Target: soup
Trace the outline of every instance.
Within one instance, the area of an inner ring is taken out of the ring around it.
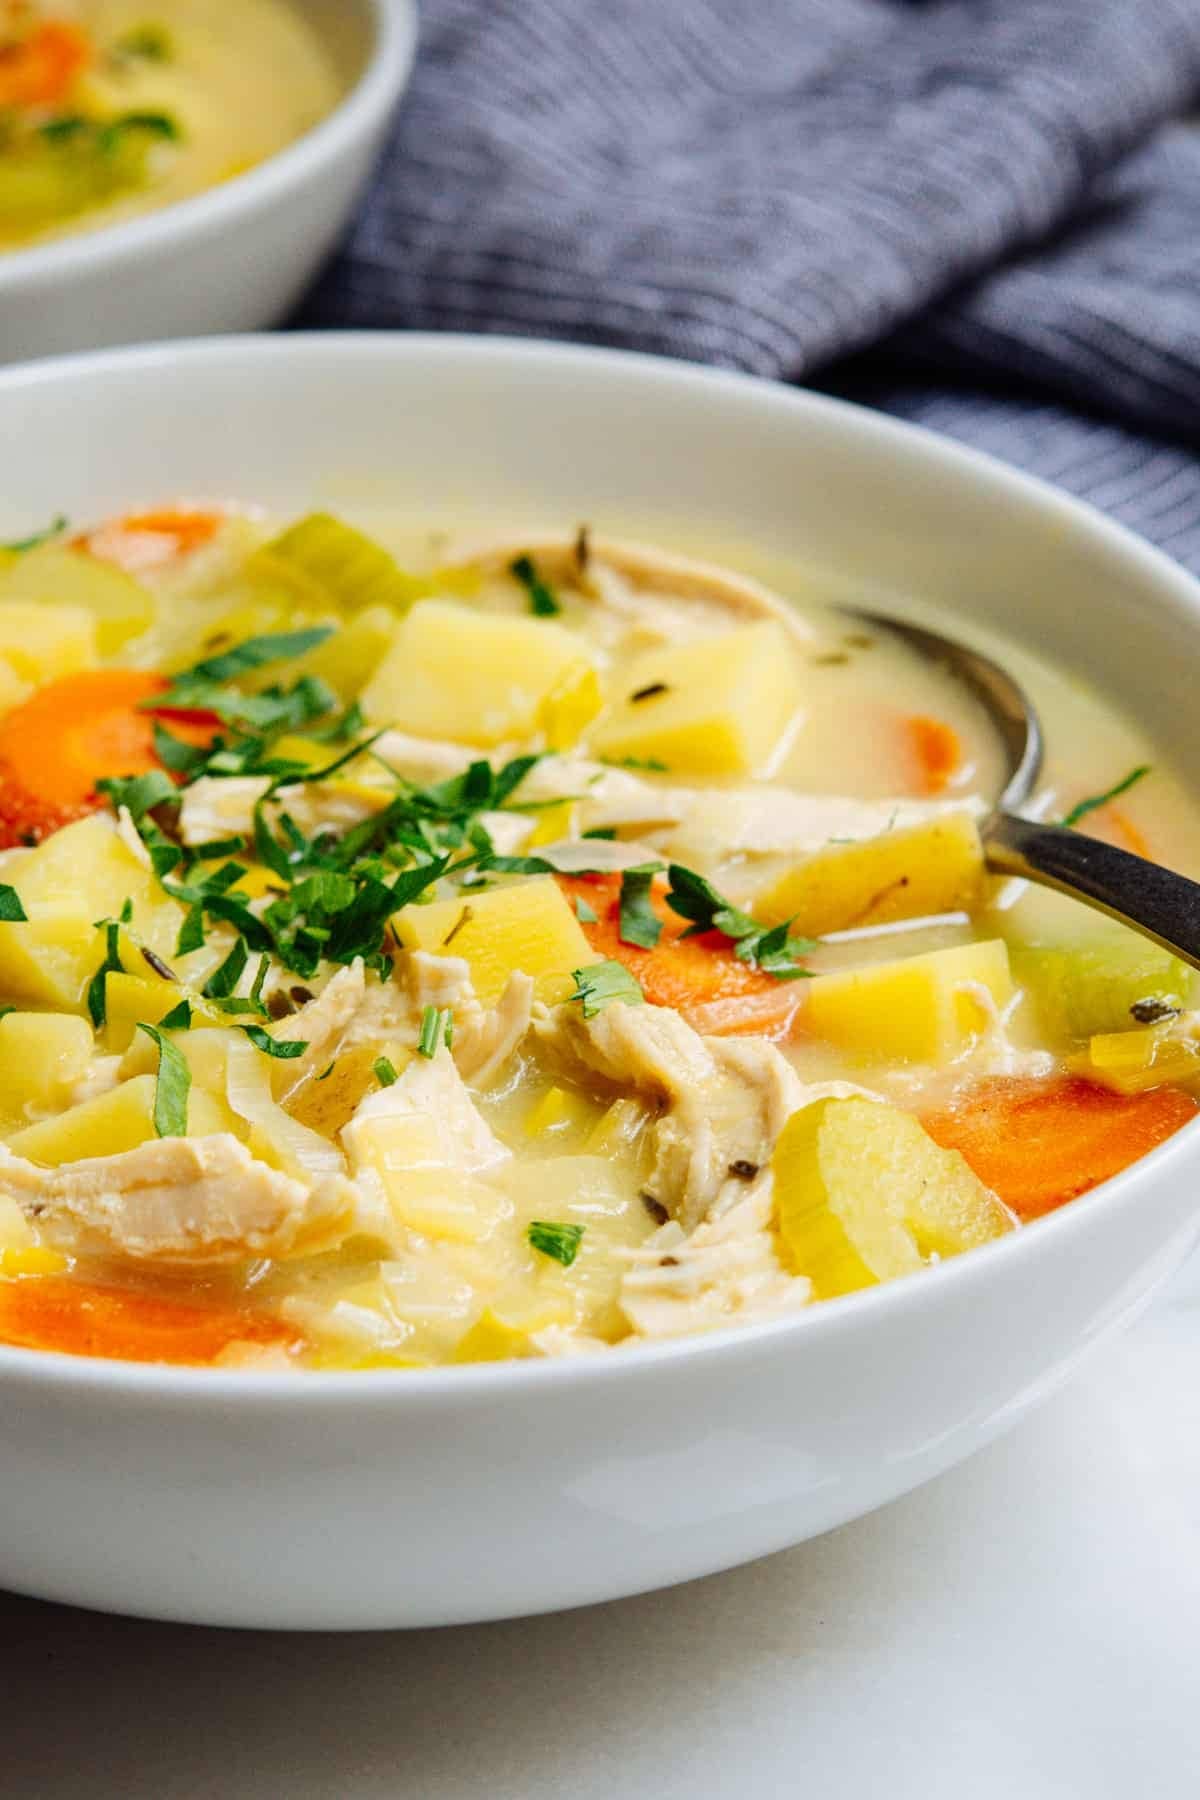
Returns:
[[[283,0],[165,0],[148,8],[136,0],[0,1],[0,251],[128,219],[191,196],[249,170],[302,135],[330,111],[340,98],[337,77],[303,19]]]
[[[977,823],[1003,772],[988,722],[966,692],[891,636],[719,568],[589,534],[456,539],[384,523],[370,533],[324,513],[284,522],[233,509],[144,512],[68,539],[64,523],[5,551],[0,580],[0,1341],[111,1357],[304,1369],[396,1368],[593,1352],[779,1316],[927,1268],[1016,1231],[1120,1170],[1192,1119],[1200,1060],[1190,971],[1157,947],[1068,901],[986,875]],[[1200,862],[1196,813],[1139,733],[1100,699],[1021,651],[999,647],[1043,709],[1051,747],[1040,810],[1186,869]]]

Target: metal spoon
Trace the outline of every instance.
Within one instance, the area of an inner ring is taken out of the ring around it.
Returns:
[[[1006,752],[1007,779],[996,805],[980,825],[987,866],[996,873],[1024,878],[1081,900],[1150,938],[1196,968],[1200,968],[1200,883],[1070,828],[1024,818],[1015,810],[1027,802],[1042,766],[1043,737],[1038,714],[1018,683],[1000,665],[948,637],[908,622],[872,612],[846,609],[875,628],[893,633],[958,679],[980,702],[995,727]]]

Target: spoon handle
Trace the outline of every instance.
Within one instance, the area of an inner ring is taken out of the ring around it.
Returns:
[[[982,830],[987,866],[996,873],[1025,878],[1083,901],[1148,936],[1195,967],[1200,969],[1200,884],[1128,852],[1065,827],[1028,820],[1006,812],[992,813]]]

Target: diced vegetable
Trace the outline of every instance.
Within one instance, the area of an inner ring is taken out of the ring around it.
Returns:
[[[106,1009],[105,1042],[110,1052],[123,1053],[130,1047],[138,1023],[158,1024],[179,1003],[182,996],[179,984],[153,976],[113,972],[106,977]]]
[[[310,1076],[284,1098],[285,1109],[301,1123],[327,1137],[334,1138],[352,1117],[360,1102],[380,1086],[377,1064],[382,1054],[398,1073],[412,1057],[412,1050],[390,1041],[382,1047],[376,1040],[338,1053],[331,1066]]]
[[[449,739],[484,747],[532,735],[539,727],[541,709],[551,695],[592,666],[587,642],[558,624],[532,618],[483,613],[444,601],[428,600],[415,605],[397,629],[390,652],[364,690],[360,701],[371,724],[392,726],[415,735]]]
[[[0,1283],[0,1343],[105,1358],[147,1362],[210,1365],[235,1345],[274,1347],[296,1352],[303,1342],[296,1329],[266,1315],[215,1304],[190,1304],[165,1297],[68,1278],[47,1277]]]
[[[82,608],[65,605],[43,605],[30,601],[0,599],[0,654],[22,680],[37,685],[71,675],[95,665],[97,653],[95,624],[91,614]]]
[[[781,1134],[772,1159],[779,1238],[788,1268],[811,1279],[817,1299],[847,1293],[918,1269],[926,1258],[952,1256],[1011,1230],[1010,1216],[957,1153],[939,1148],[911,1115],[890,1106],[862,1098],[820,1100],[793,1115]]]
[[[623,677],[623,689],[591,736],[596,754],[617,761],[629,758],[660,763],[677,775],[748,775],[764,770],[800,704],[794,658],[789,638],[780,623],[764,620],[688,644],[651,649],[636,658]]]
[[[546,696],[541,706],[539,722],[549,749],[563,751],[574,747],[602,709],[603,701],[599,679],[594,667],[581,664],[568,670],[561,680]]]
[[[595,960],[594,953],[567,899],[552,876],[540,876],[476,894],[402,909],[392,922],[402,946],[466,959],[477,994],[485,1006],[497,1003],[513,971],[522,971],[534,978],[536,997],[552,1004],[570,996],[572,971]]]
[[[1123,1031],[1135,1022],[1130,1008],[1143,1002],[1160,1001],[1177,1010],[1188,1004],[1194,979],[1186,965],[1139,934],[1116,926],[1093,929],[1079,941],[1068,945],[1016,949],[1012,958],[1015,977],[1031,991],[1041,1027],[1054,1039],[1081,1038]]]
[[[997,1077],[981,1081],[952,1107],[926,1116],[923,1122],[930,1135],[940,1144],[960,1150],[977,1175],[1022,1219],[1035,1218],[1080,1195],[1139,1159],[1195,1117],[1199,1104],[1189,1095],[1169,1086],[1127,1096],[1075,1077],[1045,1080]]]
[[[550,1136],[560,1137],[582,1128],[596,1119],[596,1105],[583,1094],[556,1085],[549,1088],[529,1111],[524,1120],[524,1130],[529,1137]]]
[[[322,679],[346,702],[355,699],[383,662],[391,646],[396,627],[396,615],[390,606],[374,605],[365,608],[343,624],[324,642],[300,656],[264,671],[264,681],[287,686],[306,675]],[[325,760],[329,760],[329,749],[325,746]]]
[[[107,821],[98,817],[80,820],[57,832],[16,864],[10,874],[27,913],[27,923],[0,923],[0,991],[13,998],[68,1011],[84,1012],[86,987],[102,960],[103,944],[94,922],[101,917],[117,917],[127,899],[133,906],[132,928],[142,942],[161,957],[171,958],[183,913],[176,903],[165,896],[153,875]]]
[[[548,1295],[543,1298],[536,1298],[524,1305],[496,1303],[485,1310],[455,1348],[450,1361],[461,1364],[498,1361],[526,1357],[537,1354],[532,1335],[553,1325],[570,1322],[573,1310],[561,1297]]]
[[[127,641],[145,631],[154,618],[154,601],[148,590],[123,570],[80,549],[50,543],[18,557],[0,573],[0,601],[35,602],[45,607],[67,606],[86,610],[95,620],[97,649],[103,658],[116,654]]]
[[[1003,1008],[1014,995],[1007,950],[1002,940],[989,940],[820,976],[805,984],[802,1026],[807,1033],[869,1058],[938,1062],[950,1060],[966,1049],[973,1038],[985,1031],[995,1010]]]
[[[1169,1083],[1180,1084],[1200,1080],[1200,1040],[1171,1033],[1169,1029],[1150,1027],[1093,1036],[1086,1052],[1068,1060],[1072,1070],[1119,1093],[1134,1094]]]
[[[828,845],[806,857],[752,901],[754,915],[770,925],[792,919],[796,931],[815,938],[836,931],[973,908],[980,900],[984,877],[983,848],[974,819],[967,812],[955,812],[858,841]]]
[[[10,1128],[33,1113],[53,1112],[66,1104],[73,1086],[85,1075],[94,1050],[93,1034],[86,1020],[73,1014],[12,1011],[0,1018],[0,1117],[6,1122],[0,1129]]]
[[[0,63],[0,109],[40,108],[53,106],[67,98],[74,81],[87,65],[92,52],[86,31],[72,22],[49,19],[37,24],[7,47]]]
[[[303,518],[251,555],[246,568],[250,575],[289,582],[305,604],[318,610],[332,606],[346,614],[381,605],[396,611],[405,612],[414,601],[432,592],[430,581],[404,573],[384,547],[363,532],[328,513],[317,512]]]
[[[154,1115],[157,1081],[152,1074],[139,1075],[56,1116],[25,1127],[7,1139],[12,1151],[36,1163],[55,1166],[89,1157],[115,1155],[157,1138]],[[189,1096],[187,1136],[200,1136],[226,1129],[222,1109],[203,1091],[193,1088]]]
[[[917,764],[918,785],[924,793],[934,795],[943,793],[961,766],[963,758],[961,741],[956,731],[944,721],[925,715],[909,717],[905,722],[911,748]]]

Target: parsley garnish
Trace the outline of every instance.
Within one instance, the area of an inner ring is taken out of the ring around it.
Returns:
[[[24,554],[58,538],[68,529],[69,521],[66,516],[61,514],[56,516],[46,528],[18,540],[8,542],[0,547],[11,553]]]
[[[657,945],[662,931],[662,924],[652,906],[651,893],[654,876],[662,871],[662,864],[651,863],[624,870],[621,879],[619,913],[619,936],[623,942],[650,949]]]
[[[1139,765],[1108,790],[1098,795],[1088,797],[1076,804],[1060,821],[1062,827],[1073,828],[1084,818],[1126,792],[1151,772],[1151,765]]]
[[[188,999],[183,999],[159,1021],[160,1029],[165,1030],[172,1030],[189,1029],[193,1012]]]
[[[527,1228],[527,1238],[532,1248],[560,1263],[564,1267],[570,1267],[576,1259],[585,1229],[581,1224],[534,1221]]]
[[[220,1001],[233,995],[248,961],[249,953],[245,938],[239,934],[227,957],[208,979],[202,990],[204,997]]]
[[[164,771],[154,770],[134,777],[103,778],[96,782],[97,791],[109,797],[115,812],[125,807],[136,826],[153,809],[167,801],[178,800],[178,788]]]
[[[781,980],[799,979],[810,975],[795,959],[810,953],[817,947],[814,940],[790,936],[790,921],[769,928],[733,906],[702,876],[678,863],[669,866],[670,887],[666,899],[672,910],[692,922],[684,937],[690,937],[713,929],[734,940],[736,958]]]
[[[0,922],[27,922],[28,916],[18,893],[10,884],[0,882]]]
[[[614,1001],[636,1006],[644,1003],[644,994],[637,980],[622,963],[612,960],[603,960],[571,973],[577,989],[569,998],[582,1003],[583,1018],[591,1019]]]
[[[595,910],[581,896],[576,896],[574,903],[574,909],[578,920],[585,924],[598,922],[598,916]]]
[[[398,1075],[394,1066],[386,1056],[379,1056],[373,1064],[373,1072],[382,1087],[391,1087],[398,1079]]]
[[[139,1023],[137,1028],[151,1038],[158,1048],[159,1060],[153,1117],[156,1133],[161,1137],[184,1136],[187,1130],[188,1104],[191,1076],[189,1065],[178,1047],[166,1037],[161,1029],[146,1023]]]
[[[423,1012],[417,1048],[419,1053],[427,1059],[432,1059],[443,1043],[449,1050],[453,1040],[453,1014],[451,1009],[427,1005]]]
[[[119,941],[121,924],[129,922],[132,910],[127,900],[119,918],[96,921],[96,928],[105,931],[105,956],[88,986],[86,998],[88,1010],[95,1029],[100,1030],[106,1023],[106,984],[108,973],[126,973],[120,954]]]
[[[277,1040],[261,1027],[253,1025],[245,1025],[240,1028],[255,1046],[266,1055],[279,1060],[289,1060],[301,1057],[309,1047],[308,1041],[294,1040]]]
[[[539,574],[532,558],[526,553],[514,559],[510,564],[510,572],[526,587],[531,613],[540,617],[553,617],[562,613],[562,606],[554,591]]]
[[[134,27],[125,33],[114,43],[113,50],[119,56],[137,58],[157,63],[168,63],[173,57],[173,44],[170,34],[164,26],[152,22]]]

